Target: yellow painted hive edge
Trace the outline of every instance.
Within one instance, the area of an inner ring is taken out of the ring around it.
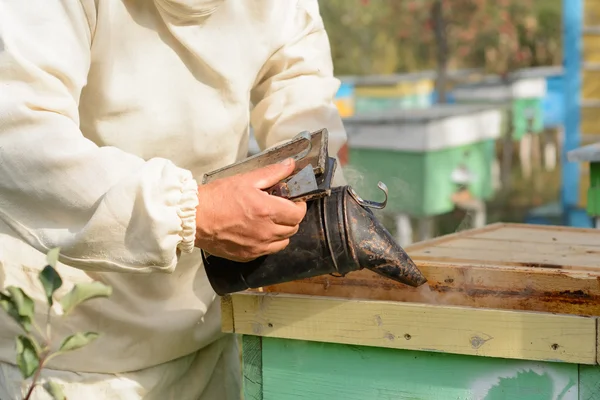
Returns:
[[[410,350],[441,352],[466,355],[594,365],[597,361],[597,318],[547,313],[382,301],[377,301],[272,293],[241,292],[231,295],[233,329],[237,334],[341,344]]]

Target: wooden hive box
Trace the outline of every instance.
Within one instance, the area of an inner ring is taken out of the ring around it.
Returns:
[[[243,343],[245,398],[267,400],[318,399],[466,399],[528,399],[600,399],[600,370],[598,366],[598,317],[600,313],[600,230],[513,224],[493,224],[480,229],[461,232],[410,246],[407,251],[429,280],[429,287],[409,288],[366,271],[352,273],[342,279],[331,276],[314,278],[223,297],[223,331],[241,334]]]

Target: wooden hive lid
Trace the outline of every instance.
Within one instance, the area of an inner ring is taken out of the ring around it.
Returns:
[[[268,292],[274,292],[360,299],[397,301],[488,308],[522,310],[600,316],[600,230],[534,225],[497,223],[478,229],[464,231],[416,244],[405,249],[429,280],[429,285],[415,289],[392,281],[365,270],[352,273],[343,278],[325,276],[264,288]]]
[[[561,270],[595,274],[600,277],[600,230],[523,224],[492,224],[480,229],[470,230],[437,238],[432,240],[416,244],[406,249],[414,259],[422,264],[433,263],[463,266],[470,265],[487,266],[496,268],[539,269],[545,272],[549,270]]]

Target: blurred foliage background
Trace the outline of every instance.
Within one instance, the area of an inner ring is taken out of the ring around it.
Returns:
[[[561,0],[320,0],[320,7],[329,35],[337,75],[389,74],[441,69],[483,68],[487,72],[502,75],[518,68],[551,65],[559,65],[561,61]]]

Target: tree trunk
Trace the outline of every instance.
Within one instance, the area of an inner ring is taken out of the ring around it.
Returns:
[[[445,20],[443,10],[442,0],[434,0],[431,11],[431,15],[435,34],[436,48],[437,73],[436,86],[436,90],[438,94],[438,103],[446,103],[447,72],[448,64],[448,44],[446,20]]]

